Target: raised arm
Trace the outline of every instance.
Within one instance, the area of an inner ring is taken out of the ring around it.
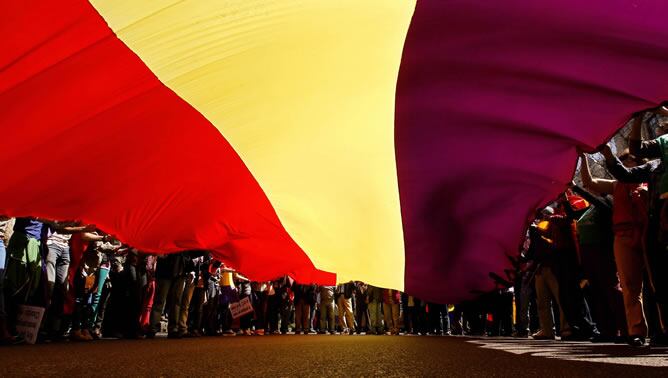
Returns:
[[[614,188],[615,180],[610,180],[597,178],[593,178],[591,174],[588,162],[586,155],[582,154],[581,157],[581,163],[582,161],[580,172],[582,181],[585,188],[596,192],[600,194],[613,194]]]
[[[91,232],[96,229],[95,225],[85,225],[85,226],[66,224],[68,223],[62,224],[56,222],[53,225],[54,229],[59,233],[64,234],[70,234],[82,232]]]
[[[82,240],[85,241],[103,241],[105,240],[105,236],[100,235],[96,233],[90,232],[83,232],[82,235]]]
[[[656,140],[642,141],[641,130],[643,117],[643,113],[636,113],[634,116],[630,134],[629,137],[629,152],[633,155],[640,158],[647,158],[649,159],[660,158],[662,154],[660,146]],[[662,106],[652,111],[655,113],[663,115],[666,111]]]
[[[620,182],[631,183],[640,183],[649,182],[654,171],[658,169],[659,160],[654,160],[639,166],[629,168],[623,165],[623,163],[613,154],[607,145],[602,152],[606,159],[606,163],[608,170],[614,178]]]

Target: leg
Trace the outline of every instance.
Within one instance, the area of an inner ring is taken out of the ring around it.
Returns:
[[[371,320],[371,328],[374,334],[383,334],[382,315],[382,303],[378,302],[370,302],[369,305],[369,312]]]
[[[443,325],[443,333],[447,335],[451,335],[451,325],[449,313],[448,308],[448,304],[444,304],[446,305],[442,305]]]
[[[168,314],[168,333],[177,334],[179,330],[178,325],[182,309],[182,301],[185,288],[186,280],[184,276],[181,276],[173,279],[169,294],[170,298],[170,308]]]
[[[189,313],[190,305],[193,295],[195,288],[195,276],[193,272],[185,278],[184,291],[182,295],[179,318],[178,330],[179,334],[186,334],[188,331],[188,317]]]
[[[45,262],[46,268],[47,283],[46,304],[47,309],[50,304],[53,291],[55,285],[56,277],[56,267],[58,258],[60,254],[60,247],[54,244],[49,245],[47,254]]]
[[[400,304],[396,303],[391,305],[392,319],[393,324],[392,331],[395,335],[399,333],[400,325]]]
[[[295,304],[295,332],[298,333],[302,331],[303,330],[305,330],[304,327],[307,323],[304,319],[304,308],[305,304],[303,300],[301,299],[296,303]]]
[[[335,309],[334,302],[333,300],[327,303],[327,315],[330,333],[331,333],[335,332],[336,328],[335,321]]]
[[[98,272],[97,283],[97,287],[92,299],[92,306],[93,320],[95,324],[95,334],[97,334],[102,327],[102,323],[104,318],[104,313],[109,296],[109,289],[106,288],[106,283],[109,276],[110,270],[108,267],[101,267]]]
[[[337,299],[337,306],[338,324],[341,331],[345,331],[346,329],[345,314],[343,303],[345,299],[343,295],[339,295]]]
[[[5,270],[6,256],[6,249],[4,243],[2,239],[0,239],[0,341],[9,340],[12,338],[7,322],[7,316],[5,304],[4,281]]]
[[[385,325],[386,331],[390,332],[393,327],[392,316],[392,312],[391,305],[386,303],[382,303],[383,314],[383,318]]]
[[[539,272],[535,276],[536,293],[540,324],[541,329],[544,336],[549,337],[554,336],[554,323],[551,305],[551,300],[549,290],[547,287],[546,281],[544,277],[544,272],[545,268],[541,267]]]
[[[632,336],[646,337],[648,331],[644,313],[642,300],[643,278],[643,259],[641,246],[637,244],[633,237],[632,233],[619,233],[615,236],[614,247],[614,254],[618,272],[621,282],[624,305],[627,322],[628,334]]]
[[[171,279],[158,279],[156,282],[156,291],[154,300],[154,304],[151,312],[150,327],[150,333],[154,334],[160,331],[160,321],[164,310],[166,305],[167,300],[171,285]]]
[[[344,311],[344,315],[346,319],[347,327],[346,327],[351,333],[355,328],[355,324],[353,314],[352,298],[346,299],[344,297],[343,303]]]
[[[564,307],[561,302],[561,295],[562,295],[558,280],[552,269],[544,269],[542,273],[543,278],[548,290],[554,301],[559,309],[560,333],[568,333],[571,331],[570,326],[567,320],[566,314],[564,310]]]
[[[140,325],[144,331],[149,331],[150,327],[150,322],[154,299],[156,291],[156,281],[153,279],[148,281],[146,286],[144,287],[142,301],[142,310],[140,318]]]
[[[319,308],[320,312],[320,324],[319,331],[321,332],[325,332],[327,328],[326,325],[326,314],[327,308],[326,304],[323,300],[320,304]]]

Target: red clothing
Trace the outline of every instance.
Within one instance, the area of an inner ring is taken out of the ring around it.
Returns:
[[[617,229],[621,227],[636,226],[641,225],[647,216],[647,207],[645,199],[643,195],[644,189],[642,184],[632,183],[623,183],[619,182],[615,184],[613,196],[614,201],[613,214],[613,226]]]
[[[72,314],[74,309],[74,299],[75,297],[74,280],[82,258],[88,247],[88,243],[83,240],[81,233],[74,233],[69,241],[70,249],[70,262],[68,275],[69,287],[68,292],[66,296],[63,310],[64,314]]]

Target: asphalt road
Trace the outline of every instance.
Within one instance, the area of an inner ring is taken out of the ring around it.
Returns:
[[[215,337],[175,340],[160,338],[149,340],[103,340],[86,343],[62,343],[0,347],[0,377],[29,376],[218,376],[251,377],[320,376],[462,376],[507,377],[529,376],[552,377],[615,377],[668,377],[668,350],[636,349],[620,345],[595,345],[588,343],[564,343],[509,339],[448,337],[374,336],[329,336],[323,335],[289,336]]]

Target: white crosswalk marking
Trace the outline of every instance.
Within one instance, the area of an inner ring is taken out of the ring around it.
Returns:
[[[541,341],[524,339],[496,338],[470,339],[470,343],[476,344],[485,349],[492,349],[520,355],[530,355],[534,357],[541,357],[564,360],[643,366],[668,367],[668,348],[652,348],[648,347],[636,348],[625,345],[605,343],[599,344],[584,342]]]

